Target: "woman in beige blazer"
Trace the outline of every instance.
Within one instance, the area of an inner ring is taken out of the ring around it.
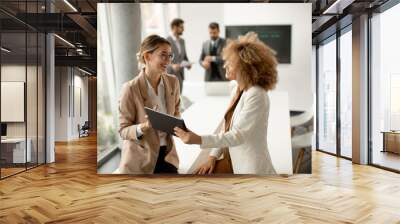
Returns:
[[[227,47],[223,50],[223,57],[225,61],[226,75],[229,80],[237,80],[238,86],[225,115],[223,121],[224,127],[221,133],[212,135],[204,135],[200,136],[190,131],[186,132],[176,127],[175,130],[176,135],[185,143],[190,144],[199,144],[202,149],[212,148],[208,161],[197,169],[195,173],[200,174],[213,173],[214,169],[219,170],[223,173],[248,174],[276,174],[270,156],[267,143],[267,132],[269,109],[269,98],[267,92],[276,86],[277,79],[277,62],[273,52],[270,48],[260,41],[255,33],[249,33],[242,37],[228,43]],[[216,159],[223,157],[226,162],[220,163]],[[222,167],[218,164],[225,164]]]
[[[139,63],[143,66],[140,73],[134,79],[124,83],[121,93],[119,104],[119,122],[120,126],[119,131],[120,135],[123,140],[121,160],[117,173],[132,174],[176,173],[179,163],[178,156],[171,135],[156,130],[152,128],[147,118],[144,107],[154,108],[159,111],[176,117],[180,117],[180,102],[179,81],[175,76],[167,74],[167,68],[173,57],[170,43],[165,39],[157,35],[149,35],[142,43],[139,51],[137,55]]]

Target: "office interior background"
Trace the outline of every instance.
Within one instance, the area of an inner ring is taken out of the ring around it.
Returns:
[[[78,6],[69,5],[64,2],[28,1],[2,1],[2,74],[2,134],[8,138],[2,146],[2,177],[22,171],[42,163],[54,161],[54,141],[65,141],[76,139],[78,135],[78,125],[83,126],[86,120],[91,122],[91,131],[96,130],[97,118],[95,113],[97,105],[93,101],[96,95],[96,41],[97,13],[96,2],[78,2]],[[352,113],[353,79],[353,56],[352,19],[357,14],[368,11],[369,15],[367,22],[368,32],[362,33],[369,42],[364,45],[368,57],[367,66],[369,83],[363,82],[360,87],[367,88],[367,113],[363,118],[363,131],[367,132],[367,137],[362,139],[368,148],[362,155],[365,163],[399,171],[397,150],[390,149],[398,137],[389,131],[399,129],[399,102],[396,98],[399,94],[398,70],[393,55],[398,46],[392,43],[399,34],[397,30],[392,28],[398,19],[398,6],[386,7],[395,3],[363,3],[356,1],[340,7],[343,13],[338,16],[327,13],[313,17],[313,63],[311,77],[311,88],[315,94],[315,149],[349,159],[353,158],[352,145],[352,118],[361,115]],[[141,15],[143,24],[142,35],[153,32],[169,35],[169,21],[177,16],[185,17],[187,12],[192,12],[196,4],[168,3],[170,4],[144,4]],[[186,21],[186,31],[184,35],[189,43],[207,39],[206,29],[193,29],[193,27],[205,27],[209,21]],[[196,75],[188,75],[185,83],[188,90],[199,81],[203,80],[201,66],[194,66],[191,73]],[[223,3],[218,3],[208,12],[213,18],[222,20]],[[201,47],[193,43],[193,49],[188,50],[190,60],[196,61]],[[323,1],[312,4],[314,14],[329,4]],[[55,13],[52,18],[53,24],[45,24],[45,13],[51,10]],[[109,130],[115,122],[101,121],[102,129]],[[195,100],[197,96],[190,96],[196,91],[187,91],[182,93]],[[53,83],[47,83],[45,77],[54,74]],[[17,150],[15,162],[10,159],[13,150]],[[109,140],[110,144],[117,142],[117,134]],[[47,122],[49,128],[54,127],[53,131],[45,128]],[[13,86],[18,84],[26,86],[17,88]],[[84,24],[79,25],[75,23],[82,20]],[[15,45],[15,50],[10,49],[10,45]],[[45,32],[56,32],[51,36]],[[108,93],[100,88],[101,93]],[[303,94],[298,99],[305,98]],[[6,117],[14,114],[16,117]],[[385,143],[384,137],[389,140]]]
[[[397,25],[400,20],[400,5],[398,0],[331,0],[289,1],[295,4],[308,3],[312,4],[312,53],[311,88],[314,93],[314,134],[312,175],[283,178],[260,179],[248,177],[241,179],[185,180],[168,178],[148,179],[133,179],[129,177],[104,177],[96,174],[97,167],[96,160],[97,150],[96,137],[97,124],[97,106],[96,102],[98,81],[96,64],[97,50],[97,3],[114,2],[93,0],[84,1],[72,0],[55,1],[45,0],[1,0],[0,5],[1,124],[2,142],[0,146],[0,217],[9,220],[25,217],[34,217],[41,222],[62,219],[77,220],[76,215],[86,211],[65,203],[45,204],[66,214],[45,218],[40,214],[29,212],[29,208],[43,207],[32,201],[21,201],[30,197],[41,197],[44,191],[53,192],[47,199],[65,201],[78,199],[98,207],[100,200],[89,201],[89,197],[99,198],[105,202],[112,204],[113,200],[102,194],[114,193],[114,185],[120,184],[119,189],[142,197],[144,192],[148,196],[158,192],[170,196],[169,191],[183,185],[198,185],[193,187],[198,194],[213,195],[219,183],[225,191],[251,203],[254,194],[269,190],[279,195],[291,191],[288,195],[265,199],[256,196],[258,202],[263,201],[267,207],[271,201],[284,200],[286,205],[279,203],[272,204],[283,213],[268,207],[273,213],[257,210],[253,211],[270,215],[270,220],[282,220],[282,214],[291,214],[285,220],[339,222],[354,222],[395,223],[400,220],[398,198],[400,163],[399,131],[400,119],[400,69],[396,55],[400,48],[400,32]],[[110,209],[124,217],[146,222],[154,220],[151,214],[141,217],[133,217],[116,209]],[[290,197],[291,192],[300,195],[303,204],[315,209],[311,211],[297,205],[298,198]],[[244,184],[245,196],[241,196],[234,184]],[[223,203],[227,211],[235,211],[236,204]],[[180,8],[175,6],[169,9],[172,15],[180,15]],[[220,219],[227,221],[221,215],[230,216],[216,208]],[[103,218],[109,221],[112,216],[105,212]],[[14,210],[28,207],[24,214]],[[152,206],[141,204],[145,208],[155,207],[153,197]],[[235,216],[235,222],[254,219],[241,219]],[[166,33],[167,27],[155,25]],[[324,207],[316,212],[314,204]],[[211,200],[215,207],[221,206],[215,200]],[[283,2],[278,0],[270,0],[270,4]],[[203,215],[196,219],[208,218],[205,211]],[[160,222],[173,219],[164,217]],[[125,203],[118,201],[116,207]],[[104,210],[93,211],[94,215]],[[178,215],[176,221],[184,218]],[[193,59],[197,60],[197,50]],[[68,184],[58,184],[65,180]]]
[[[96,40],[95,19],[91,21],[94,26],[90,24],[90,13],[95,11],[95,3],[85,3],[85,9],[89,14],[85,19],[81,14],[65,15],[60,12],[74,12],[69,5],[61,1],[1,1],[1,21],[0,25],[1,35],[1,126],[2,143],[0,147],[1,169],[1,178],[13,175],[43,164],[55,162],[55,142],[64,142],[79,138],[83,126],[90,124],[90,128],[95,134],[96,126]],[[74,22],[83,21],[89,30],[84,34],[84,29]],[[94,13],[92,17],[97,18]]]

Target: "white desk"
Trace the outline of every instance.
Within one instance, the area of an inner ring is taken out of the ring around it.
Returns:
[[[214,133],[222,119],[227,108],[229,104],[229,96],[214,96],[212,97],[206,97],[196,102],[192,105],[186,110],[182,113],[182,117],[185,121],[186,126],[195,133],[200,134],[207,134]],[[201,150],[198,145],[187,145],[182,142],[178,137],[174,137],[175,142],[177,151],[179,157],[180,163],[178,172],[183,174],[190,173],[191,168],[200,155],[201,154],[200,158],[207,157],[209,150]],[[201,158],[200,161],[204,161]]]
[[[27,159],[26,163],[27,162],[31,162],[31,148],[32,142],[30,138],[27,138],[27,142],[26,153],[25,155],[25,138],[8,138],[4,139],[1,139],[2,148],[2,152],[4,152],[11,149],[8,147],[11,147],[12,153],[12,163],[25,163],[26,157]]]
[[[291,147],[290,120],[288,96],[287,92],[282,92],[274,91],[269,93],[270,99],[270,109],[267,139],[272,162],[278,174],[292,174],[292,156]],[[196,102],[183,113],[182,116],[188,128],[199,134],[207,134],[214,133],[222,119],[229,102],[230,96],[208,96]],[[180,160],[179,173],[184,174],[190,173],[199,165],[205,162],[208,156],[209,150],[201,150],[198,145],[185,145],[178,138],[174,137],[175,142],[178,155]]]

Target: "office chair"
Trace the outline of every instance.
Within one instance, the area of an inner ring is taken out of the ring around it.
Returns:
[[[291,117],[291,131],[292,141],[291,139],[292,144],[293,156],[297,154],[296,159],[292,162],[294,162],[293,169],[293,173],[299,173],[301,170],[303,160],[307,150],[311,150],[313,131],[313,110],[311,109],[298,115]],[[310,159],[311,161],[311,154]]]
[[[86,137],[90,134],[88,133],[90,128],[89,121],[85,121],[84,125],[81,128],[79,124],[78,123],[79,138],[82,137]]]

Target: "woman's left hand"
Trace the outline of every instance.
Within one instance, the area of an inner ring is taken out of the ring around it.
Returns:
[[[201,144],[201,137],[198,135],[190,131],[191,130],[185,131],[178,127],[175,127],[174,129],[175,135],[181,139],[185,144]]]

